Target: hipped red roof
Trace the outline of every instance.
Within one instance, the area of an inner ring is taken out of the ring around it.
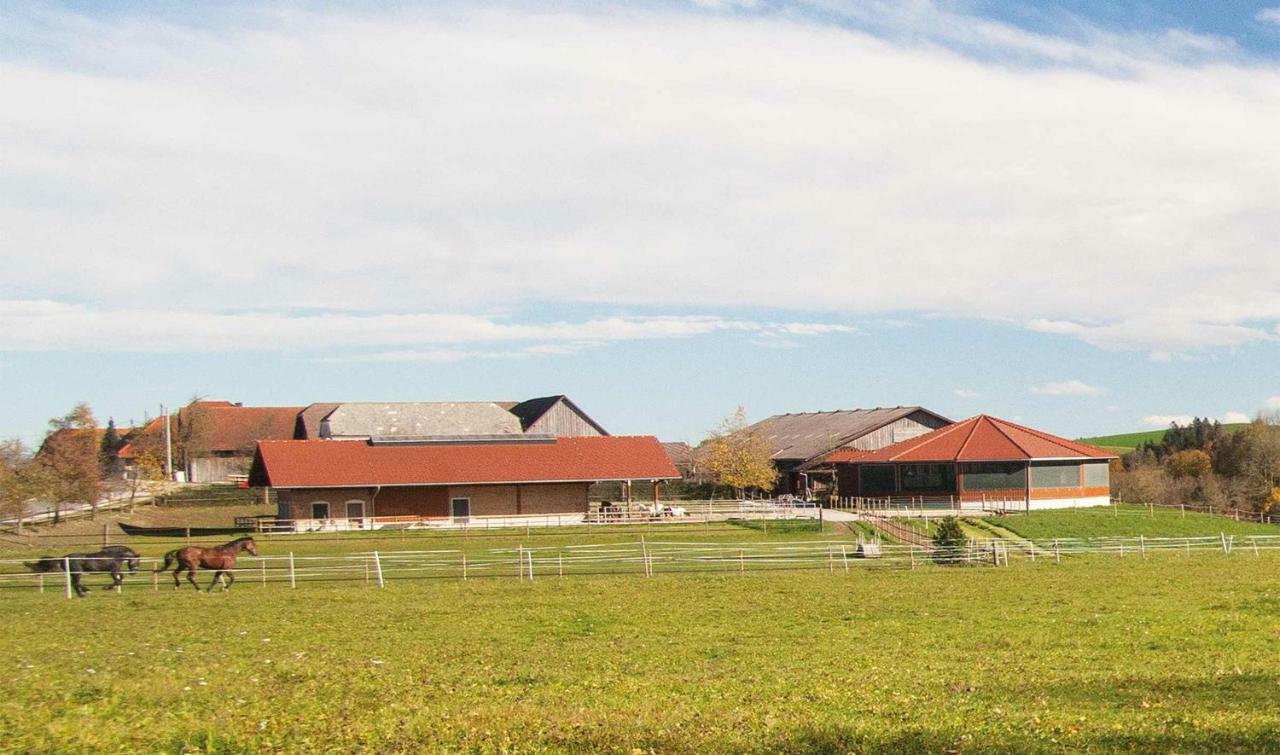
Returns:
[[[1116,459],[1114,454],[1095,447],[1079,443],[987,415],[979,415],[974,417],[874,451],[847,449],[837,450],[825,458],[827,462],[885,463],[908,462],[1018,461],[1041,459]]]
[[[654,436],[604,436],[600,437],[562,437],[551,442],[384,445],[361,441],[310,440],[259,442],[250,476],[251,485],[282,488],[383,486],[675,479],[680,476]]]

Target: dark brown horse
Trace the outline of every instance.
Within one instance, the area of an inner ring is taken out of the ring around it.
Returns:
[[[225,574],[230,580],[223,582],[223,589],[227,590],[234,581],[233,571],[238,554],[242,551],[247,551],[253,556],[258,556],[253,538],[246,536],[237,539],[220,546],[210,548],[190,546],[174,550],[165,554],[163,564],[157,571],[166,572],[175,561],[178,565],[173,574],[176,591],[180,586],[179,575],[183,570],[187,570],[187,578],[196,590],[201,591],[195,579],[196,572],[201,568],[215,570],[214,578],[211,582],[209,591]]]
[[[103,589],[119,589],[123,582],[123,566],[128,566],[131,573],[136,573],[140,558],[139,554],[126,546],[110,546],[93,553],[74,553],[61,557],[45,556],[34,562],[26,562],[25,565],[35,573],[63,572],[69,563],[71,582],[76,594],[82,597],[90,591],[81,584],[81,576],[86,573],[111,573],[113,582]]]

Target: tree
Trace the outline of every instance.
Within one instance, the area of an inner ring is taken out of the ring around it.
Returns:
[[[99,462],[101,469],[101,475],[104,479],[116,474],[119,465],[118,453],[123,441],[117,429],[113,418],[109,418],[108,424],[102,436],[99,448]]]
[[[943,565],[957,565],[963,563],[964,552],[969,539],[964,534],[959,518],[953,516],[948,516],[939,521],[936,531],[933,537],[934,551],[932,557],[936,563]]]
[[[732,488],[739,496],[748,488],[771,490],[777,481],[778,473],[772,462],[772,449],[767,439],[748,425],[745,409],[739,405],[734,413],[724,419],[707,440],[707,468],[718,482]]]
[[[38,493],[41,486],[40,471],[39,467],[33,460],[26,445],[19,439],[14,438],[0,442],[0,517],[15,519],[17,532],[21,534],[27,511],[28,501]]]
[[[1199,449],[1180,450],[1168,457],[1164,463],[1164,471],[1171,479],[1193,478],[1198,480],[1210,476],[1212,471],[1212,460],[1208,453]]]
[[[62,504],[70,502],[87,503],[95,517],[101,492],[101,477],[97,424],[89,405],[80,403],[64,416],[50,420],[50,430],[35,458],[42,468],[40,478],[44,484],[41,492],[50,498],[54,506],[54,521],[59,523]]]
[[[192,462],[196,459],[209,456],[211,443],[213,438],[213,420],[207,407],[199,396],[193,396],[189,403],[177,413],[176,426],[173,430],[173,452],[175,468],[189,470]]]

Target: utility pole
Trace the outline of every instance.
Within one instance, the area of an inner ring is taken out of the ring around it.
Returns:
[[[170,418],[165,406],[161,404],[161,411],[164,418],[165,449],[166,467],[166,477],[169,481],[173,481],[172,446],[171,437]]]

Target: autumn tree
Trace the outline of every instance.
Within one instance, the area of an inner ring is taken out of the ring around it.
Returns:
[[[190,470],[192,460],[209,456],[213,435],[213,421],[209,411],[200,397],[196,396],[178,412],[176,426],[173,430],[173,452],[175,468]]]
[[[30,499],[37,495],[41,487],[40,468],[31,457],[28,447],[20,440],[15,438],[0,442],[0,518],[10,518],[15,521],[17,533],[21,534]]]
[[[50,420],[50,429],[35,459],[42,468],[40,476],[43,482],[41,493],[48,496],[54,506],[54,522],[60,521],[62,505],[66,503],[84,503],[89,505],[95,517],[102,487],[97,424],[89,405],[80,403],[64,416]]]
[[[1166,474],[1171,478],[1176,480],[1186,478],[1203,479],[1212,473],[1212,460],[1208,453],[1199,449],[1189,449],[1176,452],[1166,458],[1163,466]]]
[[[748,426],[745,409],[739,405],[734,413],[724,419],[706,441],[707,455],[706,466],[719,483],[732,488],[739,496],[746,489],[772,490],[779,476],[771,458],[773,452],[767,438]]]

